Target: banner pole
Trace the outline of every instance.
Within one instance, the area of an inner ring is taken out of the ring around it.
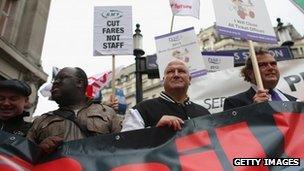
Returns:
[[[115,93],[115,56],[113,53],[112,58],[112,92],[114,96]]]
[[[260,70],[259,69],[257,60],[254,48],[252,40],[248,40],[250,53],[252,55],[250,55],[252,63],[254,73],[257,86],[259,90],[264,90],[264,88],[260,73]]]
[[[171,25],[170,32],[171,33],[172,33],[174,20],[174,15],[172,15]]]

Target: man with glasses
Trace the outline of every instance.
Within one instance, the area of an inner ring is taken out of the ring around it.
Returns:
[[[224,104],[224,110],[232,109],[235,108],[248,105],[254,103],[258,103],[268,101],[296,101],[297,98],[284,93],[277,89],[276,86],[279,81],[280,75],[275,58],[265,49],[261,48],[255,51],[259,68],[264,88],[264,90],[258,90],[257,86],[252,65],[251,58],[247,59],[244,67],[242,68],[241,73],[242,77],[244,77],[244,80],[251,83],[251,88],[246,91],[230,97],[226,98]]]
[[[34,121],[33,125],[29,131],[27,137],[32,141],[38,144],[41,149],[46,153],[52,153],[62,141],[67,141],[80,139],[91,136],[103,134],[119,132],[121,128],[121,119],[116,115],[115,111],[111,108],[102,104],[93,102],[86,97],[86,88],[88,84],[87,77],[83,69],[66,67],[61,70],[55,77],[51,91],[52,99],[59,105],[59,109],[46,113],[42,115]]]

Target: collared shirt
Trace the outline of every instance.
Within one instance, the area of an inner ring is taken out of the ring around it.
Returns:
[[[131,130],[140,129],[151,126],[155,126],[157,121],[164,115],[173,115],[179,117],[184,120],[203,115],[210,114],[208,110],[199,105],[192,102],[187,97],[183,103],[179,103],[163,92],[161,92],[160,97],[141,102],[128,111],[127,112],[123,121],[123,125],[122,132]]]

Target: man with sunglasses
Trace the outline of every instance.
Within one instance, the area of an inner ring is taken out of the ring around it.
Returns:
[[[246,91],[230,97],[226,98],[224,104],[224,110],[232,109],[235,108],[248,105],[254,103],[258,103],[268,101],[296,101],[297,98],[284,93],[277,89],[276,86],[279,83],[280,73],[278,69],[276,59],[265,49],[261,48],[255,51],[259,68],[264,88],[264,90],[258,90],[257,86],[252,65],[251,58],[247,58],[245,65],[241,70],[241,74],[244,78],[244,80],[251,83],[251,88]]]
[[[27,137],[32,141],[38,144],[41,149],[47,154],[55,150],[62,141],[68,141],[80,139],[91,136],[119,132],[121,129],[121,118],[118,117],[113,109],[99,103],[95,103],[86,97],[86,88],[88,84],[87,77],[83,69],[66,67],[59,71],[54,80],[53,85],[51,90],[52,98],[59,106],[59,109],[46,113],[42,115],[34,121],[33,125],[29,131]]]

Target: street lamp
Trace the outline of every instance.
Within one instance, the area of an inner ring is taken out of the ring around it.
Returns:
[[[140,61],[141,56],[145,54],[145,53],[142,48],[142,37],[144,37],[140,34],[141,30],[139,29],[140,25],[138,24],[136,24],[136,28],[135,33],[133,36],[133,44],[134,48],[133,53],[135,57],[135,61],[136,69],[135,67],[136,83],[136,103],[138,103],[142,101],[143,99],[142,80],[142,71]]]

